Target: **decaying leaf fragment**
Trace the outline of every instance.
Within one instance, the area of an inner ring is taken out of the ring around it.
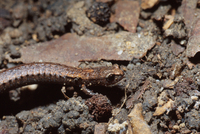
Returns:
[[[133,33],[137,32],[136,31],[136,29],[139,19],[140,9],[139,2],[137,1],[130,1],[124,0],[126,1],[118,1],[115,6],[116,6],[115,16],[114,20],[120,24],[123,28]]]
[[[12,59],[8,53],[5,58],[12,62],[21,62],[25,63],[36,62],[51,62],[63,64],[76,67],[80,64],[80,61],[97,61],[102,59],[107,60],[116,60],[120,61],[121,60],[130,61],[133,57],[137,58],[141,58],[146,55],[147,51],[151,49],[155,44],[155,37],[151,33],[147,34],[142,33],[138,34],[134,34],[129,32],[118,32],[120,33],[107,35],[100,37],[93,37],[79,36],[75,34],[69,34],[71,33],[66,34],[59,38],[48,42],[40,43],[28,46],[20,49],[21,57],[17,59]]]
[[[114,123],[110,123],[108,126],[108,131],[112,133],[116,133],[117,134],[121,132],[126,132],[127,126],[128,126],[128,122],[126,121],[124,121],[124,122],[120,124],[118,120],[116,119],[112,122]]]
[[[131,123],[133,130],[133,134],[151,134],[151,131],[149,126],[144,119],[143,115],[142,114],[142,104],[140,103],[138,104],[136,104],[134,108],[133,108],[131,112],[128,116],[129,118],[130,116]]]
[[[141,7],[143,9],[147,9],[151,8],[160,2],[158,1],[160,0],[142,0]]]
[[[181,13],[184,18],[184,22],[187,28],[189,36],[192,29],[194,23],[198,17],[197,17],[199,13],[199,11],[197,7],[197,4],[198,0],[194,0],[190,1],[186,0],[182,0],[180,8],[180,15]]]
[[[199,44],[200,40],[199,36],[200,38],[200,19],[198,19],[194,25],[194,27],[191,33],[191,37],[189,38],[186,51],[187,57],[194,57],[196,54],[197,53],[200,51],[200,46]]]
[[[156,110],[153,115],[154,116],[158,116],[162,114],[166,111],[168,112],[172,109],[174,102],[174,101],[170,99],[168,102],[161,107],[158,106],[156,109]]]
[[[165,112],[167,111],[167,113],[172,110],[172,109],[174,106],[175,101],[174,101],[168,97],[167,91],[163,91],[158,98],[158,105],[155,112],[154,112],[153,116],[157,116],[161,115]],[[167,102],[163,100],[169,100]]]

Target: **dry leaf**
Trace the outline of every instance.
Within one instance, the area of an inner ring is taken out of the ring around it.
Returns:
[[[133,57],[138,58],[145,56],[148,50],[152,48],[155,44],[155,38],[151,35],[144,35],[142,32],[140,35],[127,32],[120,32],[120,33],[102,36],[103,37],[92,37],[78,36],[75,34],[66,34],[58,39],[54,40],[48,42],[40,43],[26,47],[20,49],[21,57],[17,59],[12,59],[8,53],[5,58],[12,62],[21,62],[26,63],[43,61],[44,62],[51,62],[63,64],[76,67],[81,63],[78,61],[97,61],[102,59],[107,60],[117,60],[130,61]]]
[[[175,102],[173,100],[169,99],[169,101],[162,106],[160,108],[158,104],[158,108],[157,106],[156,110],[153,115],[153,116],[157,116],[161,115],[165,112],[167,111],[167,112],[171,111],[171,110],[173,107]]]
[[[130,117],[131,122],[133,130],[133,134],[151,134],[151,130],[149,126],[144,119],[143,115],[142,114],[142,104],[140,103],[138,104],[136,104],[129,115],[127,116]]]

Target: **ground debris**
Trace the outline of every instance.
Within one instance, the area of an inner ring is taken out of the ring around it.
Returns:
[[[194,82],[192,78],[188,78],[182,77],[184,78],[181,78],[177,84],[176,84],[174,89],[176,93],[177,96],[182,96],[184,94],[190,95],[193,91],[191,90],[194,90],[198,88],[194,83]]]
[[[195,22],[197,23],[194,23],[193,29],[191,33],[191,36],[189,38],[186,50],[187,57],[188,57],[190,58],[195,56],[200,50],[200,46],[198,44],[200,41],[199,37],[200,31],[199,33],[200,25],[200,19],[199,19]]]
[[[100,123],[96,125],[95,126],[94,134],[105,134],[107,130],[107,126],[108,127],[106,123]]]
[[[200,13],[198,11],[197,13],[196,7],[197,9],[197,4],[198,0],[189,1],[187,0],[183,0],[179,10],[181,14],[184,18],[184,22],[187,28],[189,36],[190,34],[190,33],[193,27],[194,27],[193,25],[198,17],[195,16]]]
[[[119,132],[124,133],[127,131],[128,123],[129,122],[125,121],[124,122],[120,124],[118,121],[118,120],[115,119],[112,124],[111,122],[108,126],[108,131],[112,133],[121,133]]]
[[[135,94],[129,99],[127,100],[126,104],[126,108],[128,108],[128,109],[132,107],[133,107],[134,102],[136,102],[142,95],[145,91],[145,89],[146,91],[150,82],[149,80],[146,80],[144,84],[142,85],[141,89],[137,90]]]
[[[136,1],[130,1],[124,0],[126,1],[118,1],[115,6],[116,6],[116,10],[114,16],[112,21],[111,19],[111,22],[114,21],[118,22],[123,28],[133,33],[135,33],[139,18],[139,11],[140,13],[139,3]]]
[[[157,10],[153,13],[152,18],[153,19],[157,20],[158,21],[162,21],[162,20],[166,14],[171,8],[171,5],[162,5],[160,6],[159,6]]]
[[[173,111],[174,106],[175,107],[174,103],[176,102],[174,101],[173,100],[169,98],[168,92],[166,90],[162,92],[158,98],[158,103],[156,109],[156,110],[153,115],[154,116],[158,116],[163,114],[165,114],[163,113],[167,111],[167,115],[172,109]]]
[[[84,101],[79,97],[77,98],[70,98],[70,99],[66,101],[62,100],[58,102],[55,104],[50,104],[49,106],[45,107],[36,108],[32,110],[28,111],[21,111],[20,113],[16,114],[16,117],[21,124],[23,124],[20,128],[21,133],[34,133],[38,132],[42,133],[54,131],[56,130],[58,133],[60,132],[64,132],[66,133],[71,131],[84,132],[88,132],[94,131],[94,125],[98,123],[94,122],[92,117],[89,113],[88,107],[84,104]],[[53,127],[55,130],[52,130]]]
[[[174,103],[174,101],[170,99],[168,102],[161,107],[159,106],[157,107],[155,113],[152,115],[157,116],[158,116],[162,114],[165,114],[163,113],[167,111],[167,113],[172,110]]]
[[[198,133],[200,129],[200,93],[199,89],[200,85],[200,44],[199,36],[200,18],[200,0],[131,0],[46,0],[25,0],[21,1],[7,0],[1,0],[0,6],[0,71],[22,63],[43,62],[53,62],[75,67],[86,68],[119,64],[125,75],[124,79],[112,87],[89,87],[96,93],[103,94],[107,96],[96,96],[90,99],[89,107],[94,109],[90,111],[84,100],[78,95],[88,98],[88,96],[81,93],[78,86],[69,88],[66,84],[66,95],[73,98],[66,101],[60,91],[60,85],[38,84],[36,90],[14,89],[7,93],[0,94],[0,112],[1,116],[0,123],[0,133],[84,133],[124,133],[128,134],[139,133],[171,134],[178,133],[188,134],[191,133]],[[107,6],[96,5],[90,11],[91,15],[86,11],[97,2],[104,2]],[[127,116],[133,106],[135,111],[132,117]],[[105,118],[105,110],[109,110],[110,114]],[[104,117],[97,120],[95,116]],[[128,121],[131,117],[134,121],[132,122]],[[123,105],[126,101],[126,107]],[[87,16],[91,16],[90,20]]]
[[[171,48],[174,54],[177,56],[181,53],[185,51],[185,48],[183,46],[176,44],[173,40],[171,43]]]
[[[83,35],[84,34],[86,35],[101,36],[105,34],[104,32],[104,28],[96,24],[95,24],[91,21],[89,19],[86,15],[86,9],[84,7],[85,2],[84,1],[80,1],[73,5],[70,9],[66,11],[66,14],[70,21],[71,22],[73,22],[73,26],[72,26],[74,31],[79,35]]]
[[[88,107],[92,115],[94,115],[94,117],[97,121],[100,117],[101,118],[105,117],[104,118],[111,115],[111,113],[112,109],[110,100],[105,96],[101,95],[103,94],[98,94],[96,95],[95,95],[88,99],[87,100],[85,103]]]
[[[144,119],[142,113],[142,105],[143,104],[139,103],[135,105],[131,112],[128,116],[130,119],[133,130],[133,134],[146,133],[151,134],[151,130],[149,126]]]
[[[5,133],[19,133],[19,129],[18,126],[19,126],[15,117],[13,116],[5,116],[4,115],[3,120],[0,121],[0,133],[4,134]]]
[[[147,9],[151,8],[160,2],[158,1],[160,0],[143,0],[141,5],[142,9]]]
[[[187,29],[185,27],[184,20],[182,16],[178,15],[176,15],[173,20],[173,25],[172,23],[168,29],[165,29],[164,35],[167,36],[173,36],[173,38],[178,39],[182,39],[186,38],[188,33],[187,34]]]

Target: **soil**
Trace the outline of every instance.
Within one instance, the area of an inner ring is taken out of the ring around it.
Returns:
[[[58,63],[70,64],[75,61],[76,63],[70,66],[85,68],[90,67],[107,66],[118,64],[125,74],[125,78],[111,87],[89,87],[89,89],[98,94],[92,97],[81,92],[79,87],[71,87],[66,84],[66,92],[64,96],[61,90],[63,85],[45,84],[41,84],[34,87],[22,87],[0,94],[0,133],[93,133],[97,134],[104,133],[150,133],[154,134],[189,133],[200,133],[200,89],[199,57],[198,26],[199,6],[200,2],[196,0],[189,2],[186,0],[156,0],[137,0],[133,1],[121,0],[117,1],[111,0],[29,0],[0,0],[0,69],[2,70],[28,62],[34,62],[32,56],[34,52],[40,59],[39,49],[24,49],[24,47],[31,48],[41,46],[59,44],[58,40],[71,40],[65,38],[66,35],[73,39],[76,38],[76,43],[83,46],[89,43],[91,48],[95,47],[95,52],[85,47],[89,52],[75,55],[79,60],[71,58],[69,62],[65,62],[63,57]],[[126,45],[121,51],[111,50],[122,44],[117,41],[110,41],[115,38],[122,38]],[[94,43],[98,44],[102,39],[113,44],[109,48],[110,53],[104,52],[107,49],[105,45],[99,45],[97,49]],[[51,55],[48,48],[43,51],[44,55],[50,54],[51,58],[45,57],[47,62],[56,61],[50,59],[58,57],[55,52]],[[88,53],[92,54],[90,59],[84,59],[84,55],[89,55]],[[70,46],[68,51],[73,51],[73,42],[71,41]],[[123,51],[129,53],[126,55],[121,55],[118,53]],[[59,50],[52,48],[57,51],[66,52],[60,46]],[[142,38],[134,44],[135,37]],[[92,57],[95,53],[99,53],[98,57]],[[30,56],[25,55],[25,50]],[[133,116],[138,114],[138,119]],[[117,53],[119,56],[112,56]],[[83,40],[82,44],[79,40]],[[138,122],[136,126],[134,123]]]

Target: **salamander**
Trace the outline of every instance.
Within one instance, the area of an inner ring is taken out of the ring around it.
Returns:
[[[0,92],[1,92],[26,85],[30,84],[49,83],[54,83],[61,84],[65,83],[65,85],[76,86],[84,85],[87,86],[95,86],[99,85],[104,86],[108,86],[112,85],[116,83],[122,79],[124,75],[123,71],[119,69],[119,66],[115,64],[115,65],[108,67],[104,67],[88,68],[84,69],[72,67],[55,63],[51,63],[40,62],[36,63],[32,63],[24,64],[7,69],[4,70],[0,72]]]

